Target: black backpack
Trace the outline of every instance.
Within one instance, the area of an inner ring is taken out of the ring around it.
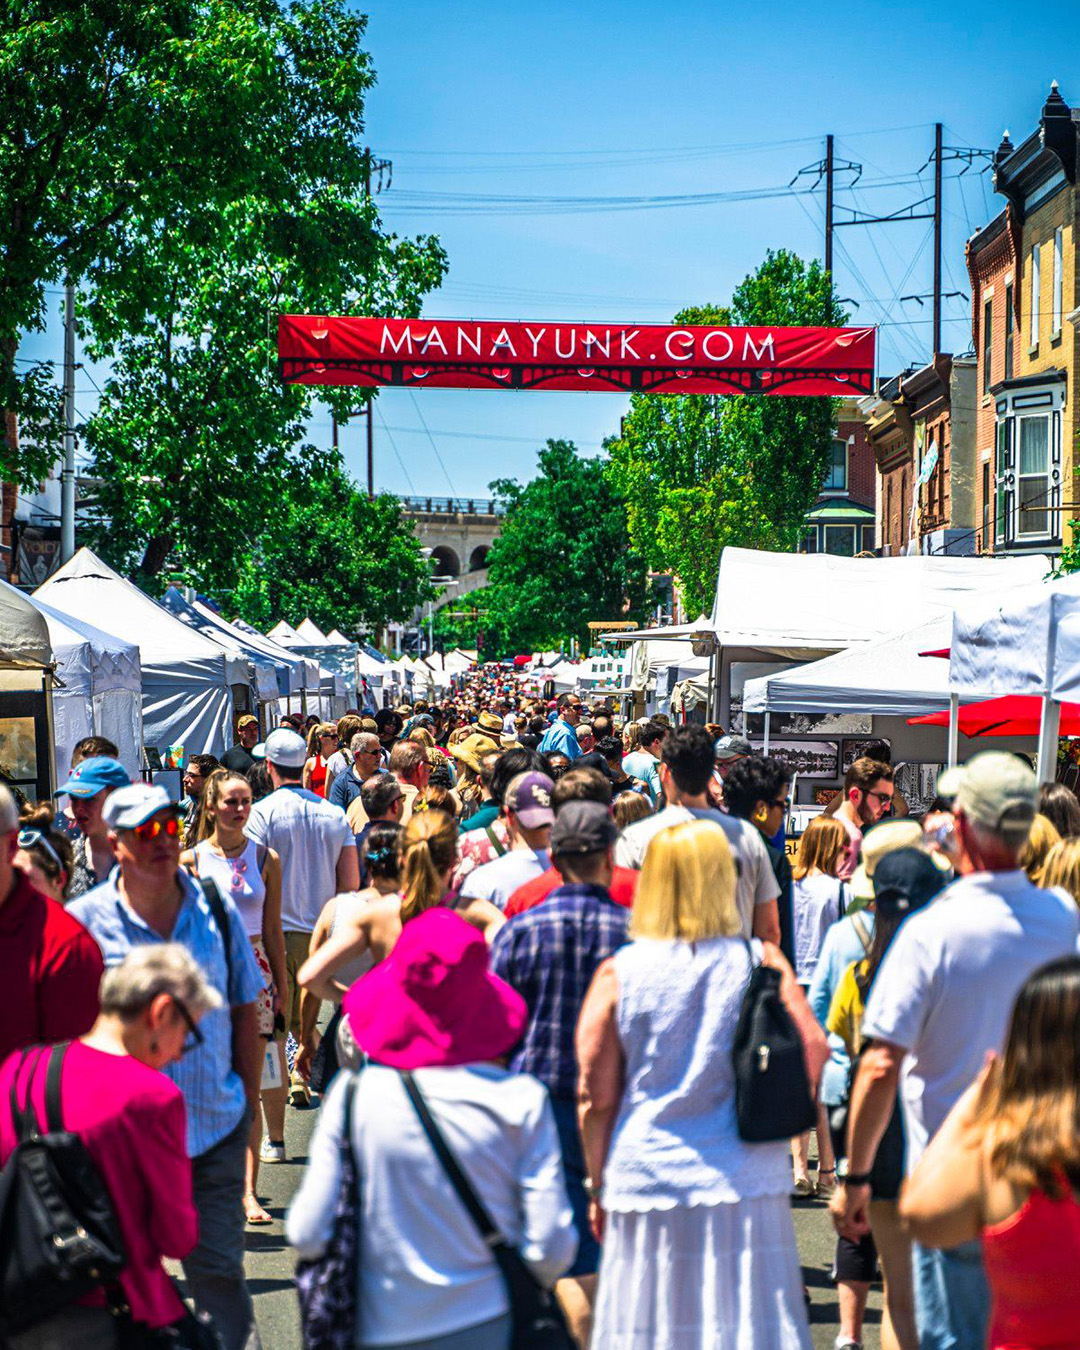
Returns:
[[[781,999],[781,971],[754,961],[752,949],[747,941],[750,970],[734,1038],[732,1055],[735,1085],[735,1099],[738,1134],[743,1141],[754,1143],[788,1140],[809,1130],[816,1122],[816,1110],[805,1065],[802,1042],[799,1032]]]
[[[67,1044],[49,1047],[24,1050],[11,1085],[10,1106],[16,1144],[0,1173],[0,1334],[14,1334],[36,1325],[101,1285],[115,1280],[127,1261],[110,1195],[81,1138],[63,1128],[60,1098],[60,1077]],[[33,1082],[46,1058],[45,1122],[38,1121],[31,1096]],[[25,1077],[25,1107],[18,1106],[19,1086]]]

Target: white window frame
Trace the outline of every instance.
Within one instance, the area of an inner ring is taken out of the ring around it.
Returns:
[[[831,556],[852,557],[860,550],[860,527],[858,523],[849,524],[836,522],[832,524],[824,524],[822,529],[821,546],[822,553],[829,553],[828,543],[830,532],[836,530],[852,530],[852,540],[853,548],[851,553],[835,554]]]
[[[1063,311],[1063,230],[1060,226],[1055,229],[1053,244],[1053,318],[1052,337],[1056,338],[1061,334]]]
[[[1049,412],[1015,415],[1015,446],[1016,482],[1015,499],[1016,527],[1015,536],[1017,540],[1048,538],[1051,532],[1050,524],[1053,512],[1050,500],[1051,484],[1053,423]],[[1022,460],[1023,426],[1030,421],[1042,421],[1045,429],[1045,471],[1042,475],[1021,474]],[[1022,484],[1027,479],[1041,478],[1045,480],[1045,490],[1042,497],[1043,505],[1035,507],[1044,513],[1046,523],[1044,527],[1036,529],[1025,529]]]
[[[1030,257],[1030,291],[1029,346],[1033,350],[1038,346],[1041,327],[1041,258],[1040,247],[1037,243],[1032,245]]]

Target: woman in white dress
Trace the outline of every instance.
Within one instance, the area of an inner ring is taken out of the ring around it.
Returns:
[[[580,1113],[594,1227],[604,1244],[591,1350],[808,1350],[810,1341],[790,1207],[787,1143],[745,1144],[737,1134],[731,1049],[750,966],[735,900],[736,867],[724,834],[714,822],[694,821],[660,832],[647,851],[631,920],[632,941],[599,968],[583,1007],[576,1038],[580,1069]],[[784,972],[782,996],[802,1035],[811,1082],[815,1084],[829,1049],[780,950],[753,941],[753,955]]]

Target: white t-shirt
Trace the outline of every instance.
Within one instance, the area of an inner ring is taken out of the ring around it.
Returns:
[[[747,822],[710,808],[691,808],[680,805],[670,805],[657,814],[628,826],[615,844],[614,861],[617,866],[640,870],[650,841],[665,828],[697,819],[711,820],[723,829],[738,864],[739,873],[736,888],[736,901],[743,923],[743,935],[748,938],[752,935],[754,911],[758,906],[777,899],[781,892],[759,832]]]
[[[325,795],[328,800],[331,787],[336,777],[351,767],[353,761],[351,754],[347,754],[344,750],[339,749],[326,761]]]
[[[354,835],[342,809],[298,785],[278,789],[254,805],[245,830],[246,835],[257,843],[269,846],[280,855],[282,867],[282,926],[285,931],[312,932],[324,904],[337,892],[336,867],[343,849],[356,846]]]
[[[809,985],[813,980],[822,946],[829,927],[839,919],[842,897],[846,908],[845,884],[836,877],[821,874],[792,880],[792,899],[796,977],[799,983]]]
[[[501,910],[505,909],[510,897],[520,886],[549,869],[551,865],[549,850],[511,849],[500,857],[473,870],[463,882],[460,893],[461,898],[481,898],[489,900]]]
[[[900,1095],[907,1141],[907,1169],[909,1173],[952,1107],[981,1071],[987,1050],[1002,1050],[1015,997],[1027,978],[1046,962],[1076,951],[1080,918],[1074,901],[1061,891],[1035,888],[1022,871],[971,874],[955,881],[925,909],[909,917],[896,936],[874,981],[863,1021],[863,1036],[889,1042],[908,1052],[902,1069]]]
[[[504,735],[512,738],[516,737],[517,732],[516,721],[516,716],[512,711],[503,718],[503,725],[502,730]]]

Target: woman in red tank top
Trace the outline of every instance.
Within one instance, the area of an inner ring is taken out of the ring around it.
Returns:
[[[308,759],[304,766],[302,782],[304,787],[322,797],[326,797],[327,761],[338,750],[338,736],[336,726],[331,723],[321,723],[312,728],[308,741]]]
[[[1072,955],[1046,965],[1031,976],[1018,994],[1002,1058],[990,1058],[980,1077],[955,1106],[910,1177],[901,1199],[901,1211],[915,1240],[926,1247],[950,1248],[980,1238],[992,1303],[988,1340],[989,1350],[1067,1350],[1080,1344],[1080,959]]]

